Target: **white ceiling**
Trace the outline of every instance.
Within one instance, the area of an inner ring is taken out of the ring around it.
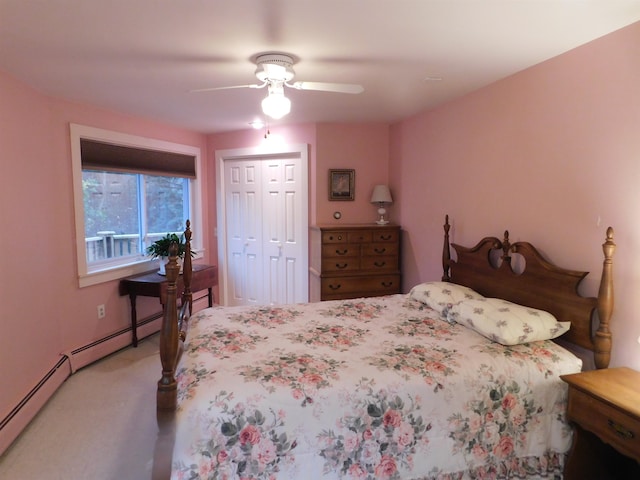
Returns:
[[[184,0],[0,0],[0,68],[46,94],[159,120],[205,133],[249,128],[248,122],[261,117],[260,104],[266,90],[238,89],[189,94],[191,89],[257,83],[251,58],[259,52],[280,51],[298,56],[295,81],[354,83],[364,85],[365,93],[354,95],[286,89],[293,105],[289,116],[269,124],[320,122],[394,122],[483,86],[640,20],[640,0]]]

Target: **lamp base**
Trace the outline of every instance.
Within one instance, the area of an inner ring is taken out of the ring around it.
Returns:
[[[377,211],[377,212],[379,216],[378,220],[375,222],[379,225],[385,225],[389,223],[389,222],[385,217],[386,213],[386,209],[385,209],[383,204],[380,204],[380,206]]]
[[[379,208],[378,209],[378,220],[375,222],[379,225],[385,225],[390,222],[385,217],[386,213],[387,215],[387,210],[388,209],[384,208],[384,204],[381,203]]]

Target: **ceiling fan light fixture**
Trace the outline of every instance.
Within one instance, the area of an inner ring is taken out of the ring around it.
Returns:
[[[280,86],[269,86],[269,91],[268,96],[263,99],[261,105],[264,114],[274,119],[279,119],[290,113],[291,107],[291,100],[284,95],[284,91],[281,84]]]
[[[255,61],[257,66],[255,73],[256,77],[262,82],[277,81],[287,82],[293,79],[295,75],[293,69],[294,59],[290,56],[286,54],[276,53],[258,55]]]

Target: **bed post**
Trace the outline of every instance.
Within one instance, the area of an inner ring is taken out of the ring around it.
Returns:
[[[190,229],[190,221],[187,220],[184,234],[185,238],[185,248],[183,264],[183,278],[184,290],[182,294],[181,301],[182,306],[180,310],[178,322],[179,334],[180,341],[184,342],[186,338],[187,323],[192,313],[193,295],[191,290],[192,268],[191,245],[191,239],[192,233]]]
[[[191,245],[191,241],[192,233],[190,229],[190,220],[186,220],[186,228],[184,233],[185,241],[185,249],[183,265],[183,275],[184,291],[182,295],[182,303],[188,302],[189,308],[189,315],[192,315],[192,295],[191,288],[192,268]]]
[[[443,272],[442,281],[450,281],[450,261],[451,257],[450,254],[449,231],[450,228],[448,215],[445,216],[444,233],[444,243],[443,247],[442,260]]]
[[[175,410],[177,403],[177,383],[175,377],[175,372],[178,354],[178,322],[177,299],[177,281],[180,268],[177,262],[178,248],[174,242],[169,248],[169,261],[166,267],[166,276],[168,281],[166,302],[164,306],[164,312],[160,334],[160,355],[162,367],[162,378],[158,381],[157,398],[157,410]]]
[[[613,240],[613,229],[609,227],[606,233],[606,240],[603,246],[604,257],[602,275],[598,295],[597,308],[599,320],[599,325],[594,337],[594,348],[595,364],[597,369],[608,368],[612,346],[611,333],[609,329],[609,324],[612,314],[614,303],[612,266],[612,259],[616,246]]]

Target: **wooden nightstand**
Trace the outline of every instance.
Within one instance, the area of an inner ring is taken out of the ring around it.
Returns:
[[[575,428],[574,440],[564,473],[564,479],[613,479],[640,478],[640,372],[624,367],[597,370],[562,376],[562,380],[569,384],[568,411],[568,418]]]

